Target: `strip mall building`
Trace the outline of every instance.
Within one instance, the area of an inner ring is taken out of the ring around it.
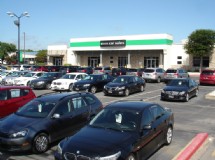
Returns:
[[[200,57],[192,57],[185,53],[184,47],[184,43],[178,44],[173,44],[173,37],[168,34],[148,34],[146,35],[140,35],[118,36],[105,37],[83,38],[74,38],[70,39],[69,47],[66,45],[52,45],[48,46],[48,54],[47,52],[48,65],[64,65],[66,64],[84,66],[90,66],[94,67],[99,66],[124,67],[132,68],[155,67],[161,67],[165,69],[169,68],[173,68],[182,67],[186,69],[192,70],[197,69],[200,63]],[[215,53],[210,57],[203,57],[203,63],[204,67],[215,67]]]

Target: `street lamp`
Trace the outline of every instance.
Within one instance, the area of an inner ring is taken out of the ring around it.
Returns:
[[[14,17],[14,16],[18,19],[14,21],[14,23],[18,28],[18,65],[20,71],[20,19],[23,17],[29,17],[31,16],[27,13],[29,12],[25,12],[23,13],[19,16],[18,17],[15,13],[11,12],[7,12],[7,13],[10,17]]]

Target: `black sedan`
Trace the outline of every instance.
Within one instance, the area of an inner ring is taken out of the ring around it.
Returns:
[[[196,81],[190,78],[177,78],[179,79],[174,79],[169,82],[164,88],[161,92],[161,100],[178,100],[188,102],[191,97],[198,96],[199,89],[198,85],[199,86],[196,82]]]
[[[103,93],[104,91],[104,95],[123,95],[127,96],[131,93],[137,92],[138,91],[143,92],[145,87],[145,80],[140,77],[136,76],[124,75],[123,76],[119,76],[111,82],[110,82],[104,86]]]
[[[30,86],[31,88],[36,89],[50,89],[51,84],[53,80],[57,79],[63,76],[63,73],[59,72],[48,72],[46,73],[45,73],[39,78],[32,80],[31,79]]]
[[[106,159],[113,160],[141,160],[146,159],[156,150],[164,144],[169,145],[172,141],[174,121],[174,116],[170,109],[164,108],[158,104],[142,102],[140,101],[123,101],[110,104],[103,109],[90,123],[74,135],[61,141],[58,145],[58,149],[55,153],[55,159],[59,160],[66,159],[93,159],[102,160]]]
[[[103,110],[102,104],[93,94],[89,93],[71,93],[52,94],[46,95],[36,98],[28,103],[22,107],[16,112],[0,120],[0,150],[11,151],[11,152],[18,151],[22,151],[31,150],[36,153],[41,153],[46,151],[49,147],[51,143],[62,139],[66,137],[71,135],[88,123],[90,119],[94,117],[102,108]]]
[[[105,85],[109,82],[111,82],[114,78],[111,76],[107,74],[91,74],[87,76],[83,79],[74,83],[73,86],[73,91],[88,91],[92,93],[96,93],[98,91],[102,91],[104,87],[104,85]]]

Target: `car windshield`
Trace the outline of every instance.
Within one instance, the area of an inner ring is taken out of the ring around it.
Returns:
[[[15,113],[18,115],[27,117],[38,118],[44,118],[48,116],[48,115],[51,111],[55,105],[57,103],[53,102],[48,102],[36,100],[32,100],[22,107]]]
[[[176,80],[172,80],[166,85],[171,86],[188,86],[188,81],[186,80],[174,79]]]
[[[17,77],[21,75],[24,75],[24,72],[14,72],[10,75],[13,77]]]
[[[55,73],[45,73],[40,77],[46,78],[50,77],[54,77],[55,75]]]
[[[27,74],[22,77],[32,77],[36,74],[34,73],[27,73]]]
[[[90,123],[89,126],[103,128],[107,129],[111,129],[121,131],[137,131],[137,130],[139,126],[140,117],[140,113],[136,111],[124,109],[119,109],[115,108],[107,109],[108,108],[104,109],[98,114],[96,116]]]
[[[152,73],[156,70],[152,69],[145,69],[144,72],[147,73]]]
[[[165,72],[167,73],[176,73],[178,71],[173,69],[172,70],[170,69]]]
[[[129,77],[118,77],[112,81],[115,83],[122,83],[123,84],[128,83]]]
[[[99,76],[97,75],[89,75],[85,77],[84,80],[97,80]]]
[[[75,79],[76,75],[72,74],[67,74],[63,76],[59,79]]]

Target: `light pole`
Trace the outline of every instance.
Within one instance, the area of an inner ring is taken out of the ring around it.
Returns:
[[[18,65],[20,71],[20,19],[23,17],[27,17],[31,16],[27,13],[29,12],[25,12],[23,13],[19,16],[18,17],[15,13],[11,12],[7,12],[7,13],[10,17],[14,17],[14,16],[18,19],[14,21],[14,23],[18,28],[18,59],[17,57],[18,61]]]

